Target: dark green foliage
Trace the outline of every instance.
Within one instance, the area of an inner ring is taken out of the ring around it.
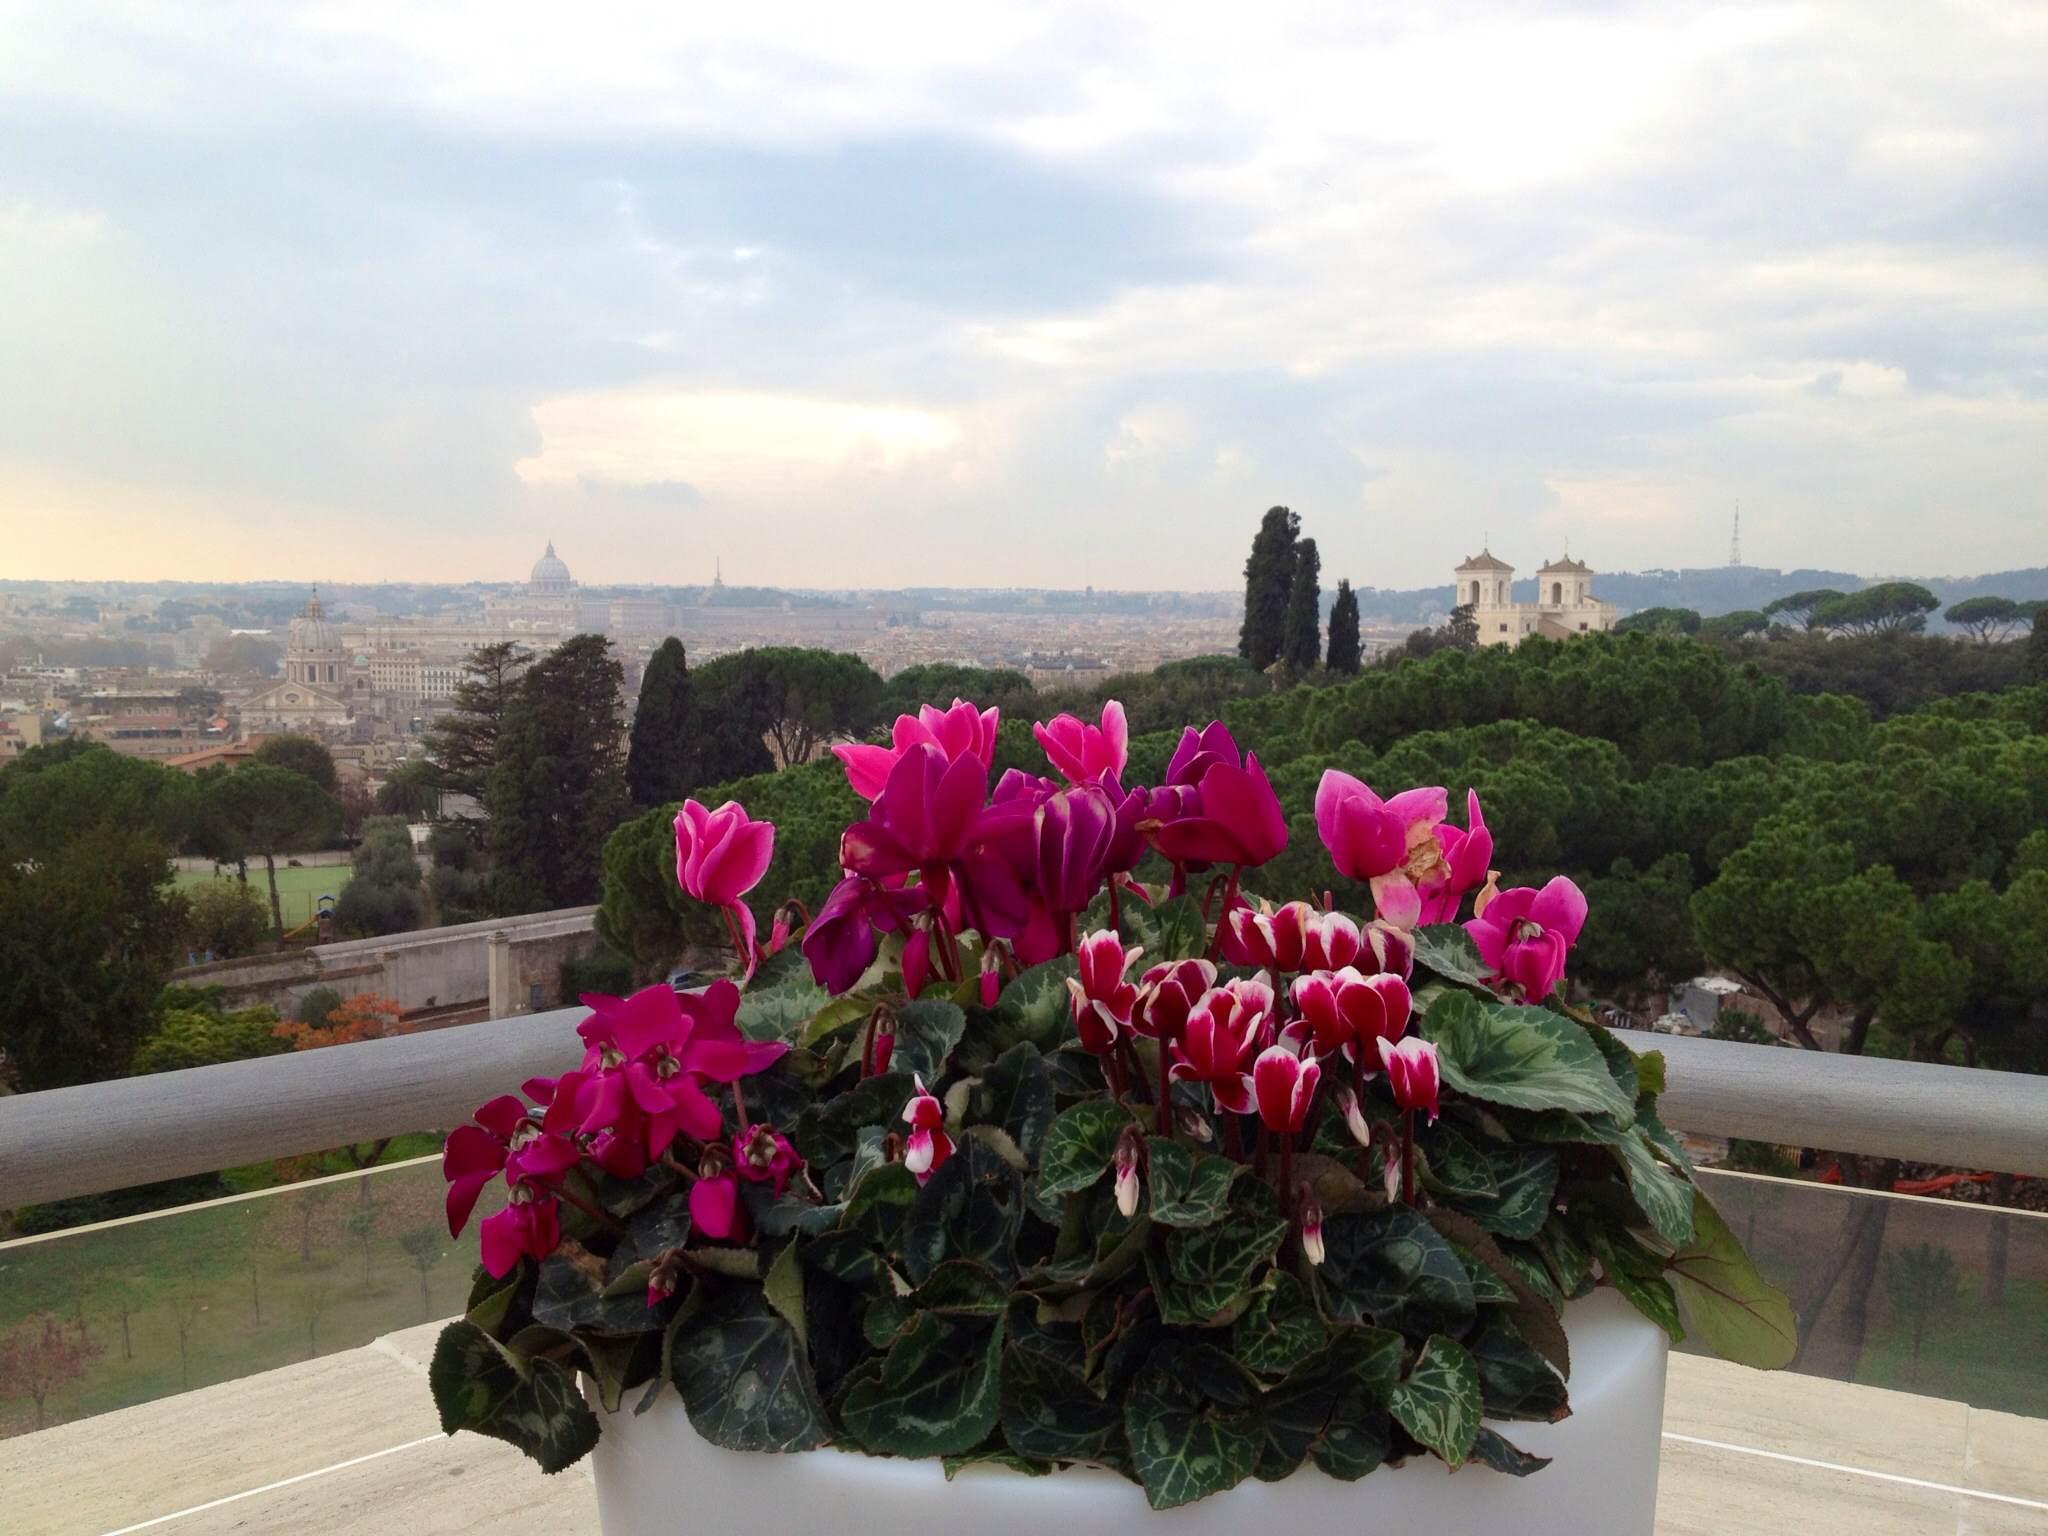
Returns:
[[[1314,538],[1301,538],[1296,545],[1296,562],[1289,590],[1283,637],[1282,660],[1288,669],[1296,673],[1305,673],[1314,669],[1322,656],[1321,628],[1320,556]]]
[[[1263,671],[1280,658],[1286,645],[1288,609],[1297,562],[1295,545],[1300,531],[1300,517],[1285,507],[1275,506],[1265,513],[1245,566],[1246,589],[1245,608],[1238,654],[1256,670]]]
[[[899,714],[916,714],[922,705],[945,709],[956,699],[970,700],[982,708],[997,707],[1005,719],[1021,720],[1036,717],[1039,702],[1032,684],[1020,671],[929,662],[902,669],[885,681],[866,729],[887,729]]]
[[[212,770],[199,776],[201,836],[211,845],[204,850],[219,860],[242,863],[260,854],[266,870],[274,936],[281,941],[285,932],[276,881],[277,856],[322,847],[333,841],[339,833],[341,814],[338,802],[302,773],[253,761],[232,771]]]
[[[697,780],[692,748],[697,704],[682,642],[671,635],[657,648],[646,668],[633,718],[625,770],[627,789],[635,805],[643,808],[679,801],[691,792]]]
[[[565,642],[521,675],[516,699],[505,715],[487,788],[495,906],[503,913],[535,911],[596,902],[600,894],[604,840],[629,812],[624,782],[624,741],[619,709],[620,667],[604,637],[584,634]]]
[[[1926,615],[1941,606],[1939,600],[1923,586],[1907,582],[1888,582],[1824,601],[1811,612],[1809,626],[1850,634],[1887,634],[1924,628]]]
[[[376,817],[366,823],[354,858],[351,878],[336,904],[335,918],[344,933],[372,936],[408,931],[420,925],[419,894],[420,874],[407,824],[400,817]]]
[[[1692,609],[1668,607],[1654,607],[1635,612],[1621,619],[1614,627],[1615,633],[1653,632],[1692,634],[1701,628],[1701,616]]]
[[[483,646],[471,654],[449,710],[438,719],[426,737],[428,756],[436,768],[439,787],[447,793],[464,795],[480,802],[485,798],[486,782],[496,761],[499,732],[518,695],[520,677],[534,658],[531,652],[509,640]]]
[[[137,1043],[153,1025],[156,1002],[172,965],[183,958],[184,905],[172,886],[168,855],[193,826],[197,787],[185,776],[93,746],[34,749],[0,770],[0,1053],[13,1088],[25,1091],[92,1081],[124,1073]]]
[[[1828,604],[1840,599],[1843,594],[1835,590],[1822,588],[1804,590],[1780,597],[1766,604],[1762,612],[1768,616],[1783,616],[1788,623],[1795,623],[1805,628],[1826,627],[1816,624],[1816,613]]]
[[[1361,667],[1360,618],[1357,598],[1348,579],[1340,579],[1329,618],[1326,666],[1332,674],[1355,675]]]
[[[322,986],[313,988],[303,996],[294,1012],[295,1018],[302,1023],[316,1027],[326,1027],[330,1017],[344,1002],[342,994],[333,987]]]
[[[863,732],[870,724],[883,688],[881,680],[857,655],[794,647],[765,647],[718,657],[696,673],[698,782],[714,782],[807,762],[831,738]]]
[[[129,1071],[136,1076],[284,1053],[291,1045],[275,1033],[278,1017],[276,1010],[262,1006],[226,1013],[218,1008],[173,1008],[166,1011],[136,1052]]]
[[[635,978],[631,960],[607,946],[600,945],[592,954],[564,960],[560,966],[559,998],[561,1006],[574,1006],[580,997],[589,992],[621,997],[631,991]]]
[[[252,757],[252,761],[296,772],[312,781],[325,792],[332,794],[336,788],[336,770],[332,755],[324,745],[309,737],[293,734],[283,734],[268,738],[259,745]]]
[[[430,759],[418,758],[400,764],[376,791],[375,806],[380,815],[398,816],[409,822],[427,821],[439,815],[441,806],[439,771]]]
[[[244,881],[217,879],[194,887],[186,893],[186,943],[194,954],[216,958],[235,958],[252,953],[268,939],[270,930],[269,915],[263,900]]]
[[[1962,629],[1980,644],[1993,644],[2008,638],[2017,627],[2031,622],[2034,606],[1996,595],[1983,595],[1952,604],[1941,615],[1946,622]]]

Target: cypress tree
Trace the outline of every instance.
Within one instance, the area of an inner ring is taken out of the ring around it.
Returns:
[[[1238,653],[1260,671],[1280,658],[1285,644],[1290,591],[1297,561],[1295,547],[1300,525],[1298,516],[1286,507],[1274,506],[1265,514],[1245,566],[1246,587],[1245,610]]]
[[[1361,666],[1361,650],[1358,602],[1348,579],[1340,579],[1330,616],[1328,630],[1327,668],[1332,674],[1357,674]]]
[[[1305,538],[1298,541],[1286,612],[1282,658],[1289,670],[1298,673],[1313,670],[1322,657],[1319,553],[1314,538]]]
[[[526,671],[499,733],[496,760],[486,784],[494,869],[494,905],[503,913],[594,903],[600,897],[604,840],[631,809],[623,776],[624,733],[618,704],[623,672],[602,635],[574,636]]]
[[[632,725],[625,771],[626,785],[635,805],[651,808],[678,801],[694,790],[692,727],[695,688],[688,672],[684,645],[674,636],[666,638],[652,656],[644,676]]]

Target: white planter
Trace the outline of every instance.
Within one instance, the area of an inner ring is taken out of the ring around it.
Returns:
[[[899,1536],[918,1531],[974,1532],[976,1536],[1038,1536],[1157,1527],[1171,1536],[1243,1536],[1247,1532],[1420,1530],[1460,1536],[1651,1536],[1654,1526],[1667,1348],[1664,1334],[1608,1290],[1567,1306],[1572,1416],[1557,1425],[1516,1423],[1499,1426],[1511,1441],[1553,1464],[1522,1480],[1473,1464],[1453,1475],[1431,1457],[1376,1471],[1355,1484],[1333,1480],[1310,1468],[1277,1483],[1253,1483],[1154,1517],[1139,1487],[1107,1471],[1078,1467],[1035,1479],[992,1468],[967,1468],[948,1485],[940,1463],[824,1451],[775,1456],[732,1452],[710,1445],[694,1432],[675,1393],[666,1390],[645,1416],[630,1411],[604,1415],[594,1466],[603,1536],[773,1536],[811,1531],[823,1536]]]

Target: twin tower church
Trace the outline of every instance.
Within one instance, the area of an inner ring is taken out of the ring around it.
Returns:
[[[1455,572],[1453,605],[1471,607],[1480,645],[1514,645],[1534,634],[1556,639],[1611,630],[1620,616],[1615,604],[1595,598],[1591,591],[1592,569],[1569,556],[1547,563],[1537,572],[1535,601],[1516,601],[1514,567],[1484,550],[1462,562]]]

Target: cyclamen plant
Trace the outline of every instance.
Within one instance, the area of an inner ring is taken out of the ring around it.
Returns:
[[[1543,1466],[1492,1424],[1568,1414],[1565,1304],[1609,1285],[1678,1340],[1689,1326],[1731,1358],[1782,1365],[1794,1341],[1789,1306],[1757,1277],[1656,1111],[1665,1071],[1567,1004],[1559,985],[1588,911],[1571,880],[1501,892],[1477,795],[1456,827],[1442,787],[1382,797],[1347,773],[1323,776],[1314,819],[1337,870],[1371,889],[1374,912],[1356,919],[1323,900],[1260,901],[1242,885],[1287,844],[1287,819],[1259,764],[1220,723],[1185,731],[1161,786],[1129,787],[1123,709],[1035,727],[1057,779],[1007,772],[989,792],[997,713],[961,702],[899,718],[889,744],[835,748],[870,813],[842,836],[843,879],[791,949],[781,920],[762,944],[745,899],[769,866],[774,831],[735,806],[684,805],[676,820],[678,883],[723,913],[744,983],[587,998],[581,1063],[484,1106],[446,1142],[449,1227],[460,1232],[487,1184],[503,1182],[506,1204],[482,1223],[480,1267],[466,1316],[443,1332],[430,1375],[444,1425],[511,1440],[552,1473],[591,1449],[606,1412],[643,1411],[672,1384],[700,1435],[739,1451],[851,1450],[1043,1470],[1101,1464],[1136,1480],[1160,1510],[1306,1465],[1347,1480],[1421,1453],[1523,1476]],[[1149,854],[1165,879],[1137,879]]]

